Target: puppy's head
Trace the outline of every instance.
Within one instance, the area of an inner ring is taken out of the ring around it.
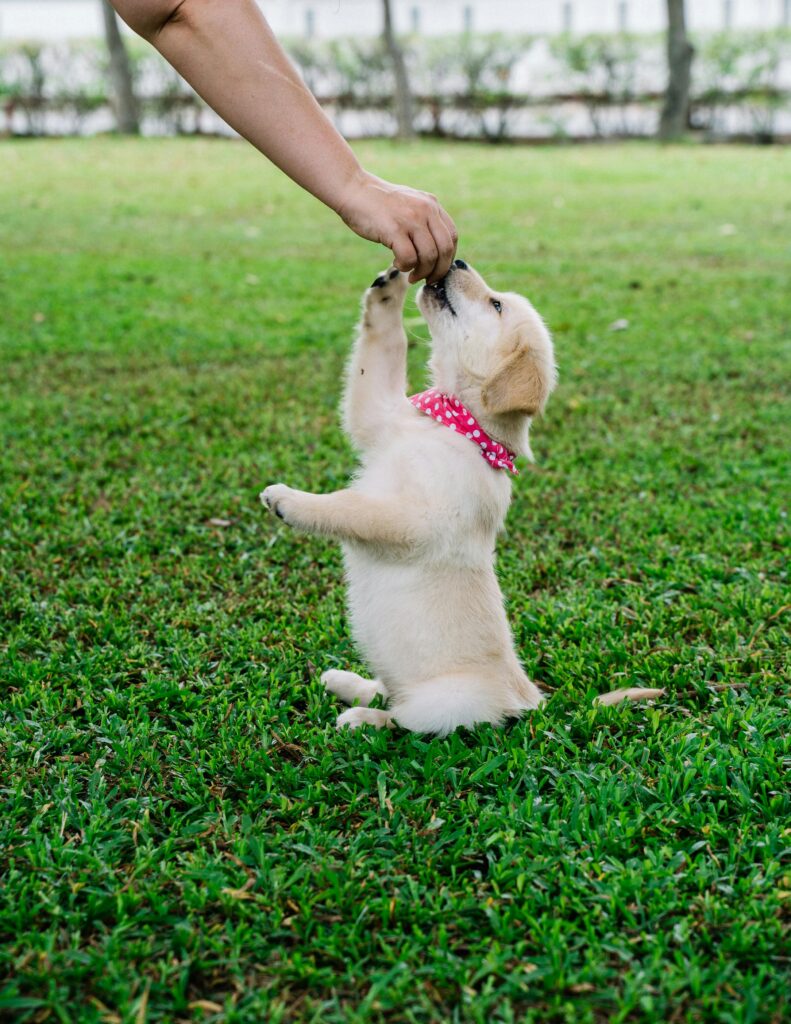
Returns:
[[[432,337],[431,367],[435,385],[443,391],[457,395],[486,426],[491,425],[493,436],[517,450],[529,454],[527,432],[531,418],[542,410],[557,380],[551,337],[545,325],[529,301],[519,294],[495,292],[475,270],[461,260],[456,260],[446,277],[439,283],[423,287],[418,296],[418,305],[429,326]]]

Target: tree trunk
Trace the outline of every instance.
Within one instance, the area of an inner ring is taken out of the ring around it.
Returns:
[[[668,82],[659,127],[659,135],[662,140],[667,141],[680,138],[687,129],[689,114],[689,100],[692,62],[695,51],[688,38],[686,30],[684,0],[667,0],[668,23],[667,36]]]
[[[384,24],[384,41],[392,63],[395,82],[395,109],[399,138],[410,138],[414,136],[413,117],[413,106],[404,56],[395,34],[393,27],[391,5],[390,0],[383,0]]]
[[[139,135],[138,105],[133,86],[130,62],[120,31],[117,16],[107,0],[100,0],[103,12],[105,35],[109,56],[109,67],[111,87],[111,101],[116,116],[117,130],[122,134]]]

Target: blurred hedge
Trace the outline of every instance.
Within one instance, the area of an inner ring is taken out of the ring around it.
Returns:
[[[665,77],[664,37],[629,34],[543,37],[496,34],[403,38],[403,42],[418,114],[417,129],[426,134],[502,139],[516,135],[515,114],[533,106],[546,109],[547,134],[564,135],[562,108],[570,104],[582,105],[587,115],[590,136],[647,134],[645,111],[657,112]],[[693,70],[692,126],[713,138],[728,134],[728,111],[738,110],[750,136],[763,141],[774,137],[778,112],[790,103],[786,84],[791,76],[791,32],[780,30],[768,32],[722,33],[697,38]],[[51,44],[27,42],[0,46],[0,106],[5,112],[6,130],[35,135],[52,131],[53,120],[64,134],[90,131],[90,116],[108,107],[108,67],[104,44],[98,40]],[[393,133],[391,71],[380,38],[323,40],[286,40],[286,46],[308,84],[343,127],[344,118],[353,111],[357,134],[386,135]],[[134,38],[127,43],[146,130],[175,134],[215,130],[216,122],[198,97],[154,50]]]

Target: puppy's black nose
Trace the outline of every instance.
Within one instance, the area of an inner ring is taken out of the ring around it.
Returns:
[[[454,259],[454,266],[460,269],[464,270],[468,269],[468,264],[461,259]]]

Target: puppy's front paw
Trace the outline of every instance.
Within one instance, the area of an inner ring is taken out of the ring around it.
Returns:
[[[408,275],[391,266],[391,267],[379,274],[365,294],[365,305],[367,310],[371,310],[389,306],[396,309],[401,309],[408,285]]]
[[[272,513],[290,525],[294,522],[293,517],[288,514],[293,511],[293,500],[294,492],[288,486],[281,484],[275,484],[267,487],[259,496],[262,503]]]

